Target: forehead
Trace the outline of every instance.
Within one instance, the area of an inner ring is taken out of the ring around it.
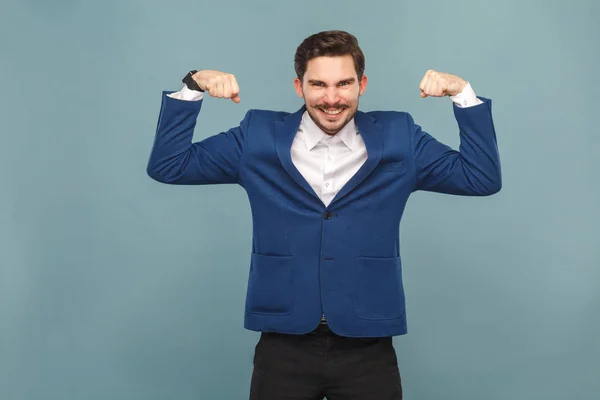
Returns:
[[[343,79],[356,78],[356,71],[353,59],[351,55],[345,55],[343,56],[324,56],[311,59],[307,64],[307,68],[304,76],[305,80],[319,80],[325,82],[335,82]]]

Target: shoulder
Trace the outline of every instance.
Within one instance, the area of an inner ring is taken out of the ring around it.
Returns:
[[[245,119],[249,120],[251,119],[253,123],[269,123],[273,121],[278,121],[283,119],[287,117],[292,114],[290,112],[269,110],[257,109],[250,109],[246,114]]]
[[[400,111],[371,111],[364,113],[376,121],[381,122],[398,122],[410,120],[412,118],[408,112]]]
[[[394,130],[403,129],[407,129],[412,130],[414,123],[412,116],[408,112],[402,111],[371,111],[369,112],[361,113],[363,119],[371,120],[374,123],[383,125],[384,130],[390,129]]]

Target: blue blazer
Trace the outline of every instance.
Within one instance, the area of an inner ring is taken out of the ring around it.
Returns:
[[[239,126],[192,144],[193,131],[203,101],[189,102],[171,98],[164,92],[154,143],[147,168],[150,177],[162,183],[188,185],[237,184],[245,189],[250,202],[253,224],[252,251],[249,270],[244,325],[248,330],[302,334],[315,329],[324,313],[331,330],[340,335],[356,337],[394,336],[407,333],[401,259],[399,252],[399,225],[410,193],[421,190],[460,195],[483,196],[494,194],[501,189],[500,164],[489,99],[481,98],[483,104],[467,108],[452,107],[460,130],[460,149],[456,151],[441,143],[420,128],[407,112],[356,112],[355,123],[366,145],[368,159],[326,207],[293,164],[290,150],[305,108],[293,113],[257,110],[249,110]]]

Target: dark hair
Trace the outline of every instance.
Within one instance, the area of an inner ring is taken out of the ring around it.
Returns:
[[[363,53],[358,44],[356,37],[346,31],[333,30],[316,33],[306,38],[297,48],[294,60],[295,69],[298,79],[302,80],[307,68],[307,64],[311,59],[322,56],[340,56],[351,55],[354,61],[355,69],[359,80],[362,78],[365,67],[365,58]]]

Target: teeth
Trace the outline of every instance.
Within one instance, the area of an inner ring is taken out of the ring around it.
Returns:
[[[324,112],[331,115],[336,115],[342,112],[344,110],[340,109],[332,110],[320,109]]]

